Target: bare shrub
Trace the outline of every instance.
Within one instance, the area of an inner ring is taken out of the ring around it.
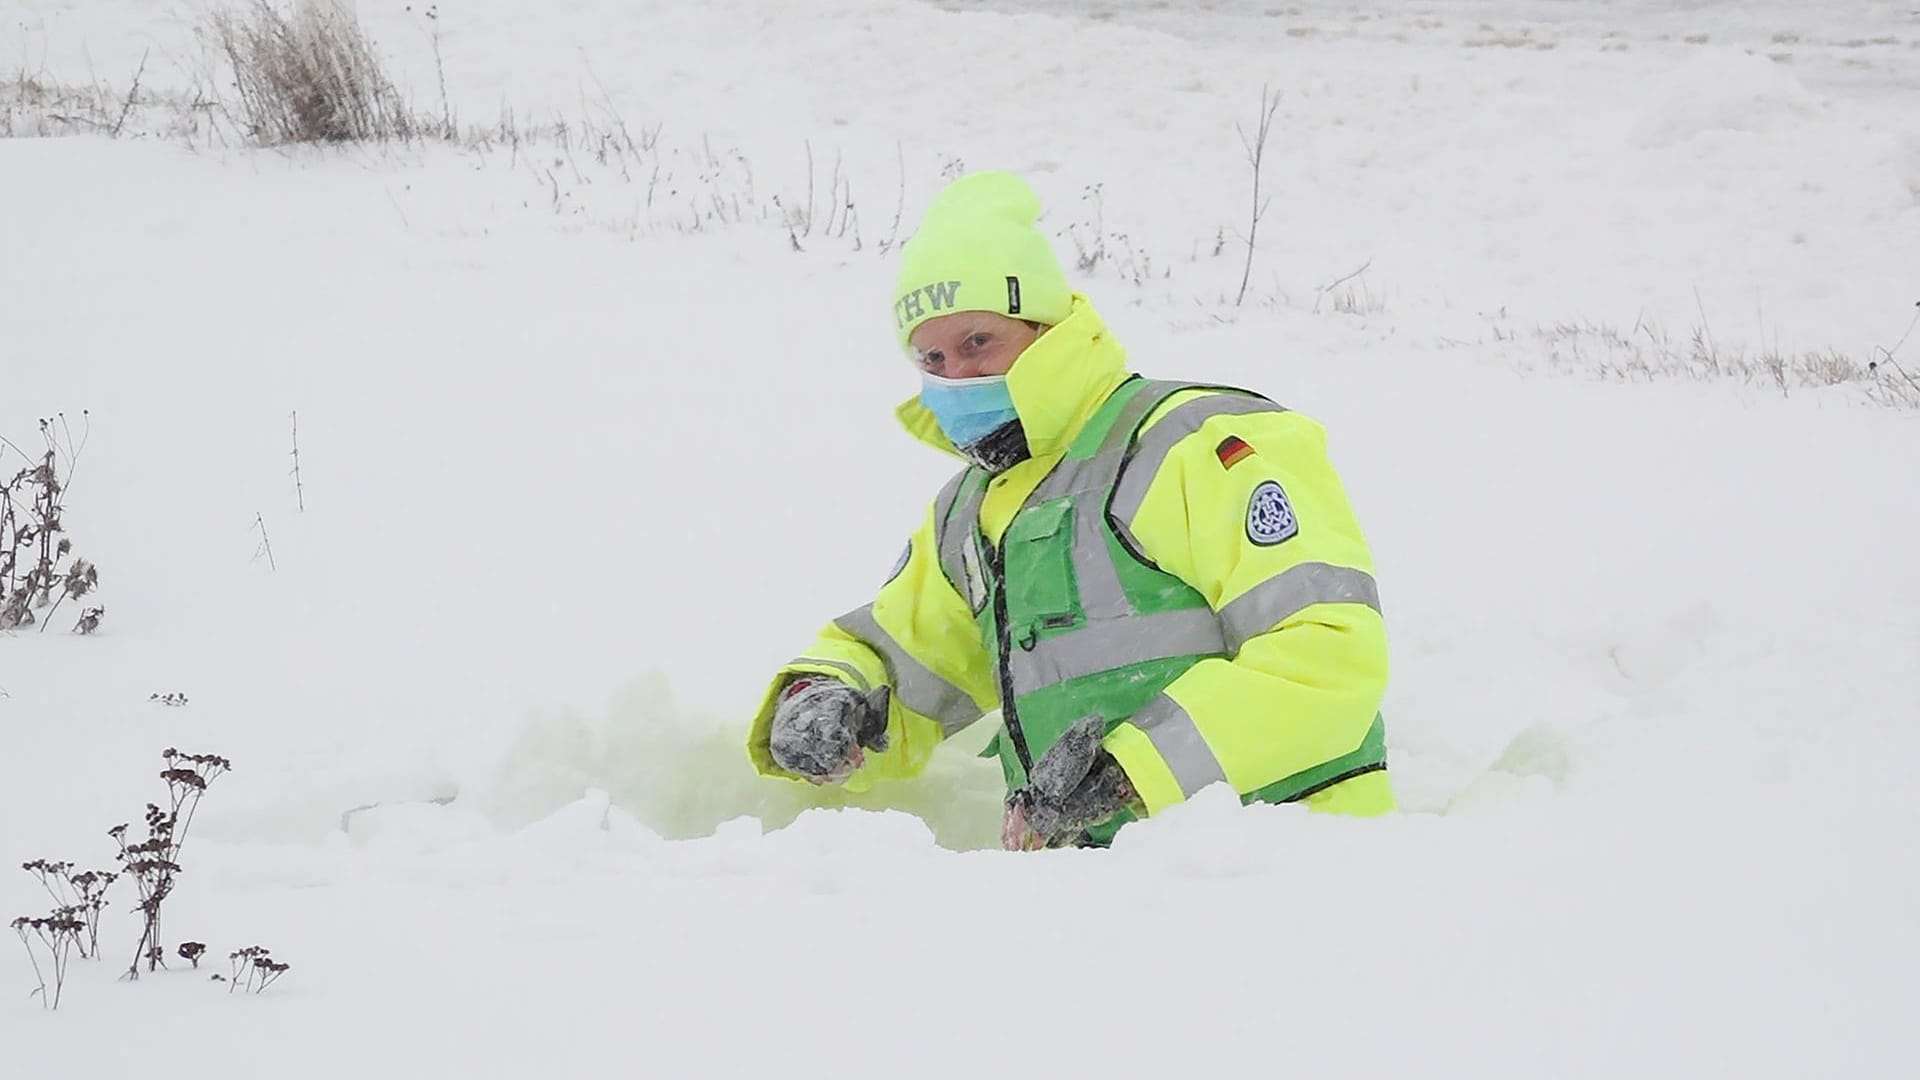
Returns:
[[[94,88],[77,88],[58,86],[22,70],[0,84],[0,137],[46,137],[109,130],[112,124],[109,102]]]
[[[1892,350],[1876,349],[1879,360],[1864,364],[1834,348],[1794,352],[1770,348],[1755,354],[1719,344],[1705,324],[1693,327],[1684,340],[1678,340],[1657,323],[1641,320],[1629,331],[1590,322],[1564,322],[1538,328],[1535,333],[1550,363],[1567,370],[1592,370],[1606,378],[1632,382],[1674,377],[1697,380],[1736,379],[1782,392],[1840,386],[1857,386],[1875,403],[1905,408],[1920,407],[1920,382],[1906,382],[1892,360]]]
[[[266,0],[256,0],[247,7],[211,13],[203,33],[231,66],[241,117],[251,138],[263,145],[396,139],[428,135],[451,136],[438,121],[417,117],[398,91],[354,13],[335,0],[297,0],[284,12]]]
[[[76,443],[64,415],[38,421],[45,449],[37,457],[0,438],[0,462],[9,450],[26,459],[27,464],[9,477],[0,477],[0,631],[39,623],[43,631],[62,602],[87,596],[98,586],[98,572],[92,563],[73,554],[73,544],[64,532],[65,496],[85,442],[84,412],[82,436]]]
[[[1896,356],[1920,324],[1920,312],[1917,312],[1897,342],[1891,347],[1876,346],[1873,352],[1873,358],[1867,369],[1878,378],[1877,388],[1885,400],[1920,408],[1920,381],[1901,364]],[[1916,302],[1915,308],[1920,310],[1920,302]]]
[[[1104,265],[1121,280],[1141,286],[1156,276],[1152,255],[1143,246],[1136,246],[1130,234],[1109,228],[1104,215],[1103,195],[1104,183],[1096,182],[1083,188],[1081,200],[1088,207],[1086,220],[1068,224],[1064,231],[1076,250],[1075,266],[1083,275],[1094,276]]]
[[[1066,231],[1076,249],[1076,267],[1082,274],[1093,275],[1108,257],[1104,220],[1103,183],[1093,183],[1083,190],[1082,201],[1090,205],[1091,223],[1084,226],[1070,223]]]
[[[215,104],[198,86],[186,91],[154,89],[145,80],[148,57],[144,55],[123,90],[96,80],[83,85],[58,81],[43,72],[30,72],[22,67],[0,82],[0,138],[44,138],[91,134],[118,138],[156,136],[181,139],[191,146],[199,137],[213,138]]]

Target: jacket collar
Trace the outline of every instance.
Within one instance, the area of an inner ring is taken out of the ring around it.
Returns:
[[[1008,388],[1035,461],[1060,457],[1107,397],[1127,378],[1125,352],[1111,336],[1101,317],[1084,295],[1074,295],[1070,316],[1044,333],[1022,353],[1008,373]],[[916,396],[896,408],[896,416],[914,438],[956,457],[960,455]]]

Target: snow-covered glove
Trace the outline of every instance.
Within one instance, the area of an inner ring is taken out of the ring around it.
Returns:
[[[1101,745],[1106,726],[1100,716],[1089,716],[1075,723],[1034,763],[1026,784],[1007,798],[1002,840],[1006,850],[1033,850],[1075,843],[1088,828],[1103,823],[1128,807],[1134,796],[1133,787],[1119,763]]]
[[[890,690],[884,685],[865,695],[837,679],[822,676],[797,678],[784,689],[771,724],[770,755],[778,766],[817,784],[840,783],[864,762],[864,750],[884,751],[888,744],[886,732]]]

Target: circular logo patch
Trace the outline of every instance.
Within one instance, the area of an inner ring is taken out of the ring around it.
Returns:
[[[1284,490],[1277,481],[1267,480],[1257,485],[1251,496],[1247,512],[1246,529],[1249,540],[1257,546],[1274,546],[1298,535],[1298,521]]]

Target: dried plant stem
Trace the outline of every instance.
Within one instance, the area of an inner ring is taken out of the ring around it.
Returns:
[[[260,538],[260,544],[256,551],[256,559],[263,554],[269,563],[270,569],[277,572],[277,568],[272,551],[270,540],[262,515],[257,512],[255,526]]]
[[[443,137],[450,139],[455,137],[457,129],[450,106],[446,85],[446,78],[441,43],[441,34],[438,21],[439,17],[436,5],[428,9],[426,15],[432,26],[431,36],[439,93],[442,105],[442,117]]]
[[[34,875],[52,899],[57,907],[71,907],[71,898],[65,895],[65,874],[68,864],[62,863],[49,863],[42,861],[25,864],[24,868]],[[58,882],[61,888],[55,887]]]
[[[210,783],[232,767],[228,760],[213,754],[182,754],[169,747],[162,755],[169,766],[160,775],[168,784],[170,811],[149,802],[145,812],[147,840],[129,846],[125,837],[127,826],[121,825],[108,832],[121,846],[117,857],[134,879],[141,898],[139,909],[143,916],[142,935],[125,978],[138,980],[140,960],[147,959],[150,972],[165,964],[161,919],[164,902],[171,894],[180,867],[179,858],[200,800]]]
[[[904,151],[903,144],[896,142],[896,149],[898,176],[899,181],[898,185],[896,211],[886,239],[878,246],[882,254],[889,253],[898,241],[898,236],[904,212],[905,189],[904,168]]]
[[[53,1008],[57,1010],[63,995],[64,980],[70,961],[70,946],[74,938],[70,930],[56,930],[47,944],[52,955],[52,963],[54,970],[54,991]]]
[[[1242,278],[1235,300],[1236,307],[1242,304],[1248,287],[1257,241],[1257,228],[1270,203],[1270,197],[1263,200],[1261,192],[1265,151],[1268,141],[1272,122],[1280,102],[1280,94],[1263,84],[1261,98],[1261,109],[1255,135],[1250,139],[1245,130],[1236,124],[1253,176],[1249,226],[1245,240],[1247,251]]]
[[[253,138],[264,145],[382,139],[408,139],[422,133],[423,126],[407,107],[351,9],[333,0],[303,0],[284,15],[266,0],[257,0],[243,12],[215,12],[208,24],[208,37],[231,65],[240,108]]]
[[[143,55],[119,115],[111,129],[112,137],[119,137],[136,100],[150,50],[143,50]]]
[[[84,596],[98,584],[97,570],[83,558],[71,557],[72,543],[64,534],[64,497],[71,483],[72,471],[85,444],[85,433],[77,445],[64,413],[38,422],[45,451],[29,456],[10,440],[0,439],[0,445],[22,454],[27,466],[0,482],[0,631],[39,622],[42,633],[64,599]],[[36,612],[52,609],[44,618]]]
[[[1363,275],[1370,269],[1371,263],[1370,259],[1354,270],[1317,289],[1315,302],[1311,311],[1316,315],[1319,311],[1321,299],[1338,287]]]
[[[65,978],[69,968],[71,956],[83,925],[74,916],[79,909],[61,906],[45,917],[20,917],[10,923],[27,949],[39,985],[34,993],[40,996],[45,1009],[57,1010],[62,997]],[[35,942],[49,954],[49,966],[45,969],[39,964]],[[51,995],[47,985],[47,970],[52,974]]]
[[[1897,361],[1896,355],[1920,323],[1920,311],[1918,311],[1899,339],[1891,348],[1882,347],[1877,349],[1881,357],[1875,364],[1883,364],[1890,367],[1916,391],[1920,391],[1920,382]],[[1916,309],[1920,309],[1920,302],[1916,302]]]
[[[38,989],[34,992],[41,996],[43,1002],[47,1001],[47,990],[45,977],[38,962],[37,955],[34,950],[28,929],[23,920],[16,920],[14,925],[19,937],[27,951],[38,983]]]
[[[295,484],[298,511],[304,512],[304,490],[300,465],[300,449],[298,439],[298,430],[297,409],[291,413],[292,427],[292,467],[291,474]]]

